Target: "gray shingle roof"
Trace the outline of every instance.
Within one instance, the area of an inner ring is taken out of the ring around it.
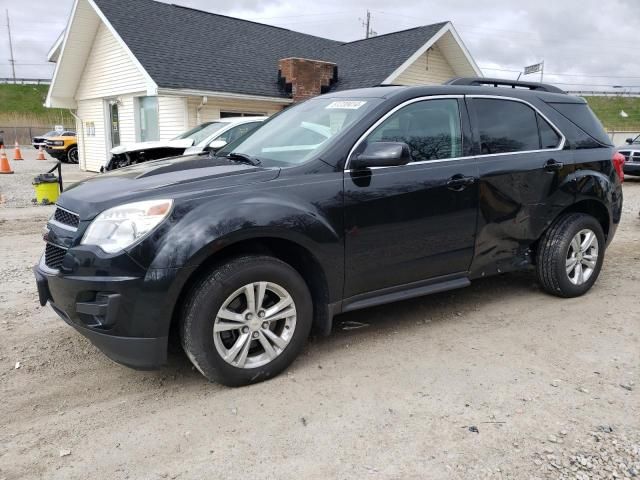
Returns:
[[[371,86],[379,84],[446,24],[440,23],[348,43],[340,42],[267,25],[150,0],[95,0],[96,4],[155,82],[162,88],[177,88],[278,97],[287,97],[279,88],[277,81],[278,59],[290,57],[300,57],[335,62],[338,66],[338,81],[333,90]]]

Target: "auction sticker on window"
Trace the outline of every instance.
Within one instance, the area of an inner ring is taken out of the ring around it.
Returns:
[[[328,109],[358,109],[362,106],[368,102],[364,101],[350,101],[347,100],[343,101],[335,101],[331,103],[324,108]]]

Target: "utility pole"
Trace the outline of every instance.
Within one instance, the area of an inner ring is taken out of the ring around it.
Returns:
[[[366,38],[369,38],[370,36],[370,12],[371,11],[367,10],[366,19]]]
[[[8,9],[6,9],[6,18],[8,33],[9,40],[10,56],[9,62],[10,62],[12,69],[12,77],[15,85],[16,82],[15,63],[15,61],[13,51],[11,32],[10,27],[10,23]]]
[[[371,27],[371,15],[369,10],[367,10],[366,17],[364,21],[361,17],[360,20],[363,26],[364,26],[366,30],[365,34],[365,38],[369,38],[373,36],[377,35],[377,32],[373,31]]]

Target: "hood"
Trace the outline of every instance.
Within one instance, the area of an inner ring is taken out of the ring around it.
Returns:
[[[181,139],[177,140],[153,141],[141,142],[115,147],[110,150],[110,154],[121,154],[127,152],[147,150],[157,148],[180,148],[185,149],[193,145],[193,139]]]
[[[627,144],[625,145],[616,147],[616,151],[620,152],[621,151],[625,151],[636,152],[640,151],[640,144]]]
[[[72,185],[59,198],[57,204],[80,215],[81,220],[90,220],[105,209],[125,203],[157,198],[177,198],[194,194],[203,195],[213,192],[275,179],[279,175],[280,169],[258,167],[235,162],[219,157],[206,157],[194,155],[151,161],[111,171]]]
[[[66,140],[75,139],[78,137],[72,136],[50,136],[48,137],[42,137],[40,138],[44,138],[47,140],[55,141],[60,140]]]

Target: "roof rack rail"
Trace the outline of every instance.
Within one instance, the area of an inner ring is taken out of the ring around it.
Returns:
[[[545,92],[566,94],[566,92],[552,85],[543,83],[491,78],[481,77],[457,77],[445,82],[446,85],[486,86],[520,88],[526,88],[530,90]]]

